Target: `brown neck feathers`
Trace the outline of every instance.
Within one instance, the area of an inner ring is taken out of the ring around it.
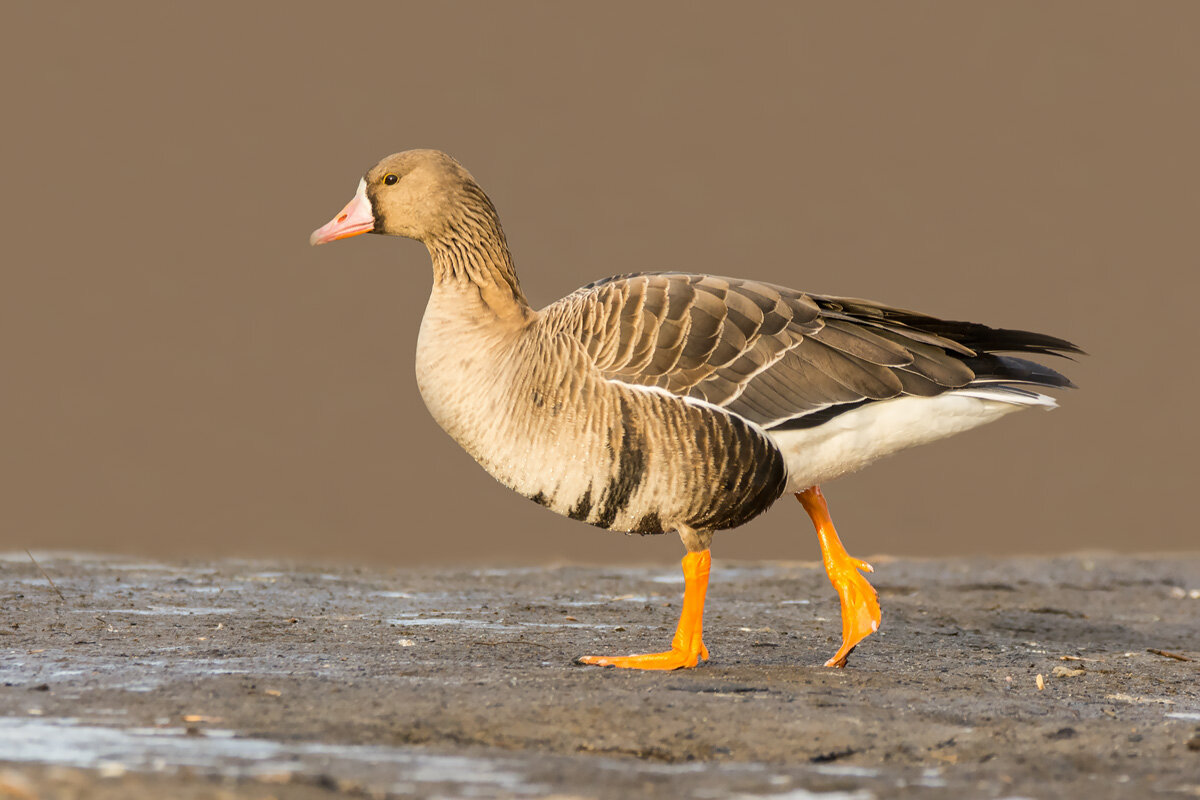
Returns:
[[[454,285],[462,289],[473,283],[485,300],[499,312],[529,309],[528,303],[519,283],[505,237],[494,206],[484,192],[477,185],[468,184],[464,189],[465,199],[439,234],[426,241],[433,263],[435,287]]]

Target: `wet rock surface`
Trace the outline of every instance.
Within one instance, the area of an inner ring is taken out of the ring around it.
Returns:
[[[846,671],[821,667],[840,639],[839,604],[818,564],[714,562],[704,636],[713,658],[690,672],[648,673],[575,666],[575,656],[663,649],[677,620],[682,582],[675,565],[642,568],[374,569],[251,562],[155,563],[54,554],[34,554],[63,597],[24,553],[0,559],[0,796],[9,797],[618,797],[939,798],[1200,796],[1200,554],[1155,557],[1081,556],[1015,559],[875,560],[884,626],[853,653]]]

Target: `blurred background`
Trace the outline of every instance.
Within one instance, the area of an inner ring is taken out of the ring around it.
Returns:
[[[600,276],[654,268],[745,276],[818,292],[862,296],[939,315],[1052,333],[1080,343],[1092,355],[1064,368],[1079,385],[1054,413],[1029,411],[959,437],[899,455],[825,487],[842,536],[852,553],[914,555],[1196,549],[1195,305],[1200,226],[1200,8],[1191,3],[641,3],[43,3],[9,4],[0,49],[5,122],[0,133],[4,251],[0,317],[0,550],[62,548],[177,557],[260,556],[402,564],[427,562],[672,561],[682,553],[676,536],[628,538],[555,516],[494,483],[427,416],[412,376],[415,338],[431,282],[427,252],[417,242],[369,236],[311,249],[306,238],[349,200],[362,173],[384,154],[417,146],[445,149],[470,168],[499,208],[527,295],[539,307]],[[788,497],[748,527],[717,535],[716,557],[816,559],[818,546],[800,506]]]

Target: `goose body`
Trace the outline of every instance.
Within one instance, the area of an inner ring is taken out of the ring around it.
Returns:
[[[434,291],[423,319],[416,358],[418,387],[434,419],[497,480],[515,491],[563,515],[607,529],[648,534],[676,530],[682,525],[701,530],[737,527],[770,506],[784,491],[787,473],[781,452],[760,427],[719,407],[675,396],[665,391],[606,378],[580,338],[578,325],[588,320],[566,316],[558,305],[506,325],[475,299],[452,288]]]
[[[818,527],[827,568],[843,602],[843,649],[829,662],[840,667],[855,644],[879,625],[875,593],[857,571],[870,567],[844,554],[817,486],[891,453],[977,427],[1021,408],[1056,405],[1036,388],[1071,386],[1067,378],[1037,362],[999,352],[1037,355],[1079,352],[1071,343],[1053,337],[939,319],[865,300],[820,296],[748,280],[679,273],[630,274],[598,281],[540,310],[531,309],[520,287],[495,209],[473,178],[456,161],[438,151],[409,151],[386,158],[366,174],[344,212],[312,235],[314,245],[368,231],[421,239],[433,258],[434,284],[417,339],[416,376],[421,394],[435,421],[499,482],[555,512],[602,528],[644,534],[678,531],[687,548],[685,612],[671,652],[618,658],[587,657],[584,662],[648,668],[691,666],[708,655],[700,639],[700,620],[712,533],[746,524],[788,491],[796,493]]]

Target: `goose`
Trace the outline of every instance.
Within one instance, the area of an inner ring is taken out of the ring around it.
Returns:
[[[655,670],[691,668],[710,656],[701,636],[714,532],[736,528],[763,513],[786,492],[794,493],[816,529],[826,573],[840,598],[842,645],[824,665],[843,668],[852,649],[881,625],[878,595],[863,574],[873,567],[845,551],[819,486],[899,450],[961,433],[1027,407],[1054,408],[1057,401],[1037,389],[1073,387],[1064,375],[1038,362],[1005,353],[1064,356],[1083,351],[1056,336],[947,320],[862,299],[818,295],[747,279],[677,272],[629,273],[596,281],[537,311],[521,289],[495,206],[469,172],[446,153],[425,149],[389,155],[365,173],[348,205],[309,237],[313,246],[370,232],[422,241],[432,260],[433,286],[418,334],[415,366],[419,391],[433,419],[499,483],[559,514],[606,529],[634,534],[678,533],[683,545],[684,600],[675,635],[667,651],[620,656],[582,656],[581,664]]]

